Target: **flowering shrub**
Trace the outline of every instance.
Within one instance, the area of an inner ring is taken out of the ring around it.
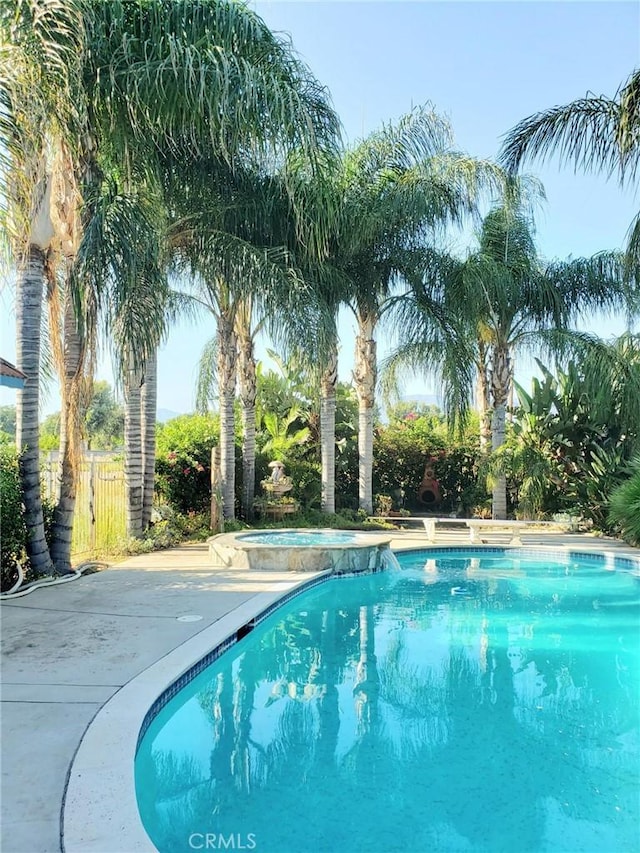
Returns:
[[[158,429],[157,442],[156,475],[156,490],[161,501],[168,503],[177,511],[184,514],[191,512],[206,512],[210,505],[210,488],[211,472],[210,468],[211,448],[217,444],[219,439],[219,426],[217,417],[206,415],[184,415],[167,422]]]
[[[447,434],[445,425],[432,416],[422,416],[410,411],[387,425],[377,427],[374,437],[373,491],[397,503],[398,497],[402,496],[405,508],[424,512],[425,506],[418,501],[418,492],[428,463],[433,467],[433,475],[439,485],[441,500],[437,509],[442,512],[456,510],[468,515],[488,498],[486,488],[478,467],[479,449],[472,441],[453,441]]]

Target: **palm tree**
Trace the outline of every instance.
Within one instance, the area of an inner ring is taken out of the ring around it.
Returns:
[[[233,169],[216,160],[195,163],[199,176],[183,199],[185,206],[172,228],[171,243],[197,280],[201,300],[217,319],[217,344],[203,352],[198,397],[200,407],[206,405],[216,384],[221,414],[221,442],[227,449],[234,446],[232,411],[238,365],[244,370],[240,380],[241,397],[255,401],[255,363],[252,355],[254,331],[264,328],[283,349],[302,351],[312,361],[322,339],[320,328],[324,313],[317,256],[322,250],[322,234],[331,215],[330,203],[321,210],[319,200],[309,199],[315,191],[321,198],[323,180],[302,157],[294,157],[276,170],[268,171],[268,163],[248,162]],[[251,512],[255,438],[246,439],[256,416],[244,408],[245,438],[243,499],[245,515]],[[230,450],[222,455],[222,483],[225,519],[234,518],[235,464]],[[217,375],[211,368],[211,356],[215,350],[219,362]],[[205,196],[194,213],[191,209],[195,198],[204,191]],[[229,415],[223,417],[223,402]]]
[[[25,387],[17,396],[16,444],[21,453],[20,468],[28,531],[27,551],[34,573],[51,574],[54,568],[45,539],[40,488],[38,423],[39,419],[40,327],[45,278],[55,276],[55,254],[62,242],[61,224],[56,215],[56,190],[62,183],[62,158],[53,156],[59,151],[70,127],[74,126],[84,103],[78,84],[81,77],[79,59],[85,46],[80,2],[39,2],[33,0],[12,7],[5,3],[0,12],[0,62],[2,83],[0,87],[0,163],[3,189],[2,224],[11,241],[11,251],[17,265],[17,366],[28,377]]]
[[[537,257],[530,216],[508,204],[494,208],[484,219],[477,249],[463,261],[432,251],[425,252],[409,291],[398,301],[394,320],[403,337],[387,366],[391,377],[403,367],[412,366],[437,372],[443,376],[449,410],[463,414],[469,402],[474,376],[473,365],[481,366],[481,356],[486,359],[491,410],[491,440],[494,453],[504,444],[507,406],[513,377],[515,351],[547,349],[557,355],[568,352],[572,347],[584,352],[591,343],[588,337],[571,332],[570,325],[583,313],[596,308],[611,310],[629,307],[629,293],[623,281],[621,259],[613,254],[546,264]],[[499,463],[493,474],[493,518],[506,518],[506,479]]]
[[[640,159],[640,70],[636,69],[612,97],[591,94],[565,105],[553,107],[522,120],[508,133],[502,150],[501,159],[507,170],[516,171],[525,161],[538,157],[545,158],[557,151],[562,162],[572,162],[576,168],[604,173],[608,177],[616,175],[622,185],[634,183]],[[636,269],[640,258],[640,212],[630,227],[628,253]]]
[[[473,213],[479,191],[484,188],[499,189],[503,181],[502,173],[492,164],[474,160],[454,152],[451,129],[447,121],[427,105],[404,116],[394,125],[385,126],[343,155],[333,182],[339,211],[336,228],[329,242],[327,263],[342,276],[342,287],[336,298],[352,306],[358,326],[353,377],[359,402],[359,504],[368,513],[372,513],[373,421],[377,375],[376,328],[388,306],[394,287],[402,277],[404,267],[412,258],[413,249],[432,231]],[[330,411],[329,396],[325,407]]]
[[[153,179],[163,152],[194,153],[213,149],[229,162],[245,150],[279,152],[291,144],[302,148],[313,162],[319,151],[335,146],[337,123],[325,93],[291,51],[289,44],[271,33],[260,18],[241,4],[220,1],[175,3],[168,0],[145,0],[139,4],[29,0],[2,14],[1,152],[10,192],[9,205],[14,223],[14,255],[27,275],[19,289],[19,307],[34,342],[40,336],[32,291],[42,292],[46,254],[54,245],[56,219],[50,213],[51,185],[57,175],[48,152],[63,152],[64,169],[78,198],[86,203],[98,190],[105,174],[125,189]],[[37,432],[20,429],[20,443],[30,445],[22,466],[35,570],[51,572],[51,563],[43,548],[42,519],[37,481]],[[93,234],[84,216],[74,244],[89,251]],[[18,351],[30,371],[39,360],[38,346],[33,343],[31,360],[19,342]],[[127,289],[134,277],[112,277],[112,285]],[[32,371],[26,406],[33,409],[35,376]],[[69,565],[66,554],[61,560],[61,571]],[[86,282],[78,281],[81,296]],[[103,258],[107,266],[114,258]]]

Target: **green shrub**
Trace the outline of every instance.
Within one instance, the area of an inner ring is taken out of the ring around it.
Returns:
[[[477,445],[466,440],[455,442],[448,438],[443,423],[432,415],[422,416],[409,412],[403,419],[394,421],[385,427],[378,427],[374,439],[374,470],[373,485],[374,493],[391,496],[394,500],[394,509],[398,509],[398,495],[403,492],[403,506],[423,512],[426,508],[418,499],[418,492],[427,464],[431,464],[440,488],[440,511],[455,510],[468,514],[488,498],[484,480],[480,475],[478,462],[479,454]]]
[[[434,474],[440,487],[441,499],[441,510],[455,510],[466,516],[472,515],[476,508],[483,505],[490,497],[487,491],[485,478],[481,474],[479,463],[479,451],[477,447],[463,444],[451,446],[437,456],[434,462]]]
[[[620,534],[625,541],[634,546],[640,546],[640,457],[633,462],[634,470],[630,478],[617,487],[611,495],[609,509],[609,521]]]
[[[436,434],[430,421],[424,418],[413,418],[410,413],[404,420],[393,422],[385,427],[378,427],[375,432],[374,439],[373,493],[393,496],[399,489],[404,491],[406,505],[418,508],[417,494],[427,462],[444,450],[446,445],[442,436]]]
[[[1,587],[3,591],[11,587],[17,578],[17,564],[21,564],[26,581],[34,578],[26,552],[27,532],[18,463],[19,458],[14,444],[0,445],[0,494],[2,502],[1,517],[0,545]],[[46,539],[50,541],[53,522],[54,504],[44,499],[42,503]]]
[[[192,512],[186,515],[177,514],[162,506],[158,512],[162,517],[152,525],[142,538],[135,537],[123,539],[117,544],[114,553],[133,556],[173,547],[187,541],[203,541],[211,535],[208,514],[197,514]]]
[[[184,415],[169,421],[158,427],[156,465],[156,489],[161,501],[169,503],[176,511],[185,515],[191,512],[201,513],[206,512],[210,505],[211,459],[211,450],[219,441],[219,418],[208,415]]]
[[[11,586],[16,576],[16,563],[25,564],[26,558],[25,548],[27,535],[18,466],[18,457],[14,445],[0,446],[0,493],[2,500],[1,534],[0,543],[2,582],[2,589],[5,590]]]

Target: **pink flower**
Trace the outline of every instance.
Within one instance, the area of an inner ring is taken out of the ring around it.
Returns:
[[[183,470],[183,474],[188,475],[190,473],[191,469],[190,468],[186,468],[184,469]]]

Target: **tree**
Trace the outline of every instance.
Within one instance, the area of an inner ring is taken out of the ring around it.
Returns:
[[[234,518],[235,478],[233,412],[238,366],[242,371],[239,383],[244,404],[243,415],[245,428],[243,501],[245,514],[251,512],[252,473],[255,469],[255,442],[246,429],[254,424],[255,372],[253,341],[256,330],[264,328],[284,350],[301,349],[310,359],[319,349],[322,303],[313,273],[317,267],[315,259],[327,210],[315,218],[307,213],[311,207],[307,195],[324,180],[313,172],[313,164],[296,154],[279,169],[268,171],[269,164],[247,163],[232,170],[216,161],[199,163],[201,176],[185,199],[186,206],[171,238],[196,281],[196,298],[216,317],[216,345],[210,344],[202,356],[198,398],[200,407],[206,404],[216,388],[221,414],[221,474],[224,517]],[[198,214],[190,212],[195,196],[204,186],[207,190]],[[217,371],[211,370],[214,353],[217,360]]]
[[[12,191],[9,201],[13,223],[14,253],[20,268],[18,280],[18,365],[31,380],[19,396],[18,436],[20,446],[28,446],[22,465],[32,557],[37,571],[49,573],[54,569],[44,540],[37,472],[37,387],[41,299],[46,270],[54,278],[52,249],[65,259],[66,280],[83,312],[63,311],[70,344],[60,349],[74,358],[59,368],[75,384],[63,385],[63,399],[68,400],[63,435],[72,439],[83,368],[82,354],[91,350],[91,339],[81,339],[95,325],[96,309],[110,300],[102,292],[89,289],[86,277],[72,274],[79,253],[91,260],[101,282],[124,291],[135,282],[136,269],[117,266],[121,256],[114,252],[103,254],[105,231],[100,229],[105,183],[116,188],[117,199],[133,189],[150,189],[157,199],[158,162],[164,152],[195,153],[213,149],[229,162],[242,152],[259,149],[278,152],[290,145],[302,146],[312,160],[322,143],[334,144],[337,121],[321,88],[291,52],[288,43],[272,35],[259,17],[242,5],[218,1],[173,3],[168,0],[145,0],[139,3],[28,0],[2,12],[2,164]],[[64,448],[58,526],[57,570],[67,572],[74,501],[73,450]],[[136,246],[127,229],[132,219],[111,218],[109,236],[128,237],[120,245]],[[139,346],[130,338],[127,369],[140,370]]]
[[[113,390],[107,381],[102,380],[93,382],[92,394],[87,409],[85,420],[85,425],[88,448],[111,450],[122,445],[123,437],[124,414],[122,405],[116,401]]]
[[[487,382],[492,410],[491,421],[492,451],[498,451],[505,441],[506,412],[513,376],[513,360],[516,350],[527,348],[566,354],[572,347],[584,354],[593,343],[588,337],[571,332],[571,323],[590,309],[629,309],[631,298],[623,279],[621,258],[614,254],[602,254],[590,258],[545,264],[537,256],[530,216],[509,203],[494,208],[484,219],[477,249],[463,261],[429,250],[424,256],[410,291],[398,302],[396,320],[403,338],[389,362],[390,375],[407,365],[439,371],[444,380],[449,410],[465,413],[475,375],[471,365],[482,366],[479,354],[481,350],[488,369]],[[506,518],[506,478],[499,463],[493,471],[493,518]]]
[[[61,208],[66,197],[66,169],[70,152],[67,143],[82,114],[85,101],[79,89],[85,33],[80,2],[56,0],[50,3],[32,0],[19,4],[4,4],[0,13],[0,59],[2,71],[0,135],[0,163],[6,195],[2,215],[17,268],[17,293],[16,364],[28,379],[17,395],[16,443],[20,453],[20,471],[27,529],[27,551],[34,574],[50,574],[55,570],[45,537],[40,487],[38,422],[40,363],[40,329],[45,280],[54,278],[55,269],[54,257],[72,235],[64,234],[64,226],[68,224]]]
[[[393,293],[412,261],[415,248],[431,233],[474,212],[477,198],[482,189],[499,189],[503,180],[502,172],[492,164],[475,160],[454,151],[452,133],[447,121],[426,104],[404,116],[394,125],[384,126],[343,155],[334,182],[338,200],[337,225],[330,241],[327,262],[342,278],[336,299],[351,305],[358,325],[353,378],[359,401],[359,504],[366,511],[372,513],[373,425],[377,377],[377,353],[376,330],[379,322],[389,307]],[[330,382],[324,382],[328,426],[331,407]],[[332,377],[331,364],[326,375]]]
[[[0,432],[3,432],[15,438],[16,426],[16,407],[12,405],[0,406]]]

